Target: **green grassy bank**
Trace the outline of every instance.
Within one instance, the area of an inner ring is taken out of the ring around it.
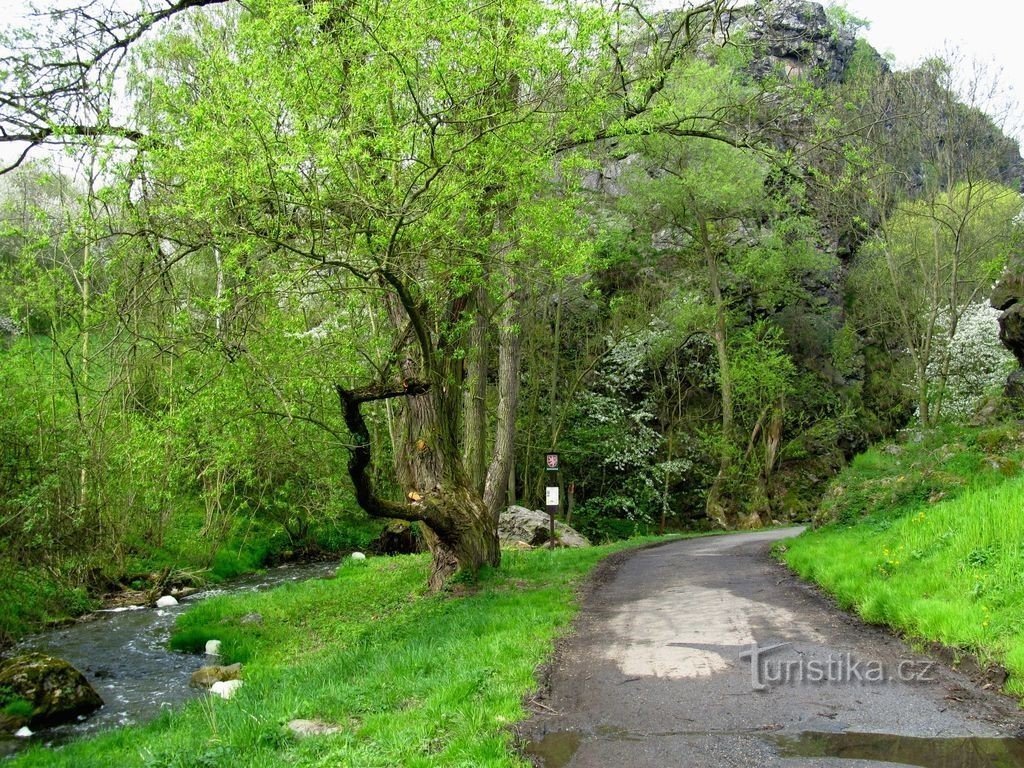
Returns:
[[[845,607],[852,609],[869,622],[887,625],[914,639],[933,641],[980,656],[981,661],[1005,665],[1010,672],[1009,691],[1024,696],[1024,477],[1020,476],[1024,443],[1021,425],[1014,424],[983,429],[946,429],[906,435],[903,441],[875,448],[857,458],[834,482],[821,511],[827,524],[779,547],[782,557],[800,576],[819,583]]]
[[[31,766],[180,768],[298,766],[447,766],[523,766],[510,750],[510,725],[524,717],[522,698],[536,686],[535,673],[575,613],[574,587],[606,554],[642,543],[633,541],[579,550],[505,552],[500,570],[486,573],[477,584],[456,583],[448,594],[424,595],[428,562],[425,556],[372,558],[362,563],[346,561],[335,578],[285,586],[269,592],[208,599],[182,616],[173,642],[180,647],[200,647],[208,638],[222,639],[225,662],[244,661],[244,686],[231,701],[204,697],[146,726],[123,729],[56,750],[35,747],[7,764],[13,768]],[[288,733],[286,723],[296,718],[317,719],[342,726],[340,733],[298,740]],[[252,611],[262,615],[260,624],[240,621]]]

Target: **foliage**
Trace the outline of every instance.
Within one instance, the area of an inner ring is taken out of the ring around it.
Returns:
[[[0,609],[0,625],[8,635],[89,604],[88,595],[176,568],[224,579],[286,554],[364,546],[375,531],[358,506],[346,464],[353,442],[333,386],[389,388],[425,379],[428,393],[414,405],[403,397],[363,403],[371,486],[394,513],[419,520],[428,509],[475,510],[489,485],[495,504],[508,486],[528,506],[541,503],[543,451],[561,451],[566,482],[576,485],[575,523],[599,541],[668,526],[753,525],[808,515],[829,475],[865,444],[910,423],[962,418],[999,376],[1000,358],[980,307],[1004,258],[1018,243],[1019,196],[1010,191],[1005,136],[950,87],[955,68],[938,60],[894,75],[862,40],[839,83],[772,74],[734,25],[716,23],[725,4],[645,18],[633,5],[509,0],[474,6],[456,2],[330,4],[256,0],[135,17],[67,7],[47,29],[12,36],[0,79],[18,85],[0,107],[0,122],[54,141],[81,141],[75,178],[44,162],[25,164],[0,187],[0,554],[50,584],[38,598]],[[103,108],[123,52],[130,114],[118,131]],[[844,8],[828,11],[837,41],[864,25]],[[449,507],[430,503],[465,484],[466,494]],[[108,47],[140,24],[151,31]]]

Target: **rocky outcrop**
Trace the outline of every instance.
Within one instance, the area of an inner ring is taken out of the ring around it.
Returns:
[[[749,33],[750,41],[764,52],[752,67],[756,75],[764,77],[780,65],[787,76],[794,79],[804,77],[819,81],[836,82],[841,81],[852,58],[855,46],[855,35],[852,29],[838,28],[829,21],[822,4],[801,0],[761,5],[762,11],[752,23]]]
[[[30,704],[33,709],[23,717],[31,727],[49,726],[71,721],[88,714],[103,706],[104,702],[82,674],[66,661],[39,653],[31,653],[12,658],[0,664],[0,687],[8,690],[16,697]],[[7,723],[10,728],[15,723]],[[21,722],[18,727],[26,724]]]
[[[498,532],[501,545],[507,547],[515,547],[523,544],[531,546],[542,546],[550,541],[550,517],[546,512],[531,510],[518,506],[512,506],[500,514]],[[555,527],[555,536],[559,546],[575,548],[590,546],[590,541],[566,524],[556,520]]]

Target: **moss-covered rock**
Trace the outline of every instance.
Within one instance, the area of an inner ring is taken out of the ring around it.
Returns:
[[[11,658],[0,663],[0,686],[32,705],[31,713],[26,718],[30,726],[37,727],[57,724],[74,720],[79,716],[88,714],[103,706],[103,701],[84,676],[68,662],[40,653],[30,653]],[[0,728],[9,727],[7,721],[0,721]]]

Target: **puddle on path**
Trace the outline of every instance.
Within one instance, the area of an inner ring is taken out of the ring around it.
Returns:
[[[781,757],[826,758],[869,760],[933,768],[1024,768],[1024,739],[967,737],[957,738],[934,738],[897,736],[888,734],[807,732],[794,736],[764,734],[762,728],[761,731],[725,732],[721,735],[749,735],[770,741],[778,750]],[[572,760],[585,736],[578,731],[550,732],[540,739],[529,743],[524,750],[526,755],[537,760],[545,768],[565,768]],[[668,733],[639,734],[605,726],[597,729],[588,736],[613,740],[642,740],[647,737],[690,735],[709,736],[704,732],[685,731]]]
[[[572,731],[550,732],[540,739],[529,743],[524,750],[528,757],[539,759],[541,765],[545,768],[564,768],[572,759],[580,745],[582,738],[580,733]]]
[[[826,757],[882,761],[931,768],[1007,768],[1024,767],[1024,740],[1008,738],[984,738],[978,737],[944,738],[909,737],[884,734],[858,733],[805,732],[796,736],[770,736],[783,757]]]
[[[683,736],[709,736],[709,732],[684,730],[678,731],[640,733],[609,725],[603,725],[584,733],[579,731],[560,731],[548,733],[539,739],[528,743],[523,750],[527,756],[537,759],[543,768],[564,768],[569,764],[585,738],[623,742],[623,741],[642,742],[652,738],[661,738]],[[719,731],[721,735],[745,736],[761,733],[776,726],[765,726],[739,731]]]

